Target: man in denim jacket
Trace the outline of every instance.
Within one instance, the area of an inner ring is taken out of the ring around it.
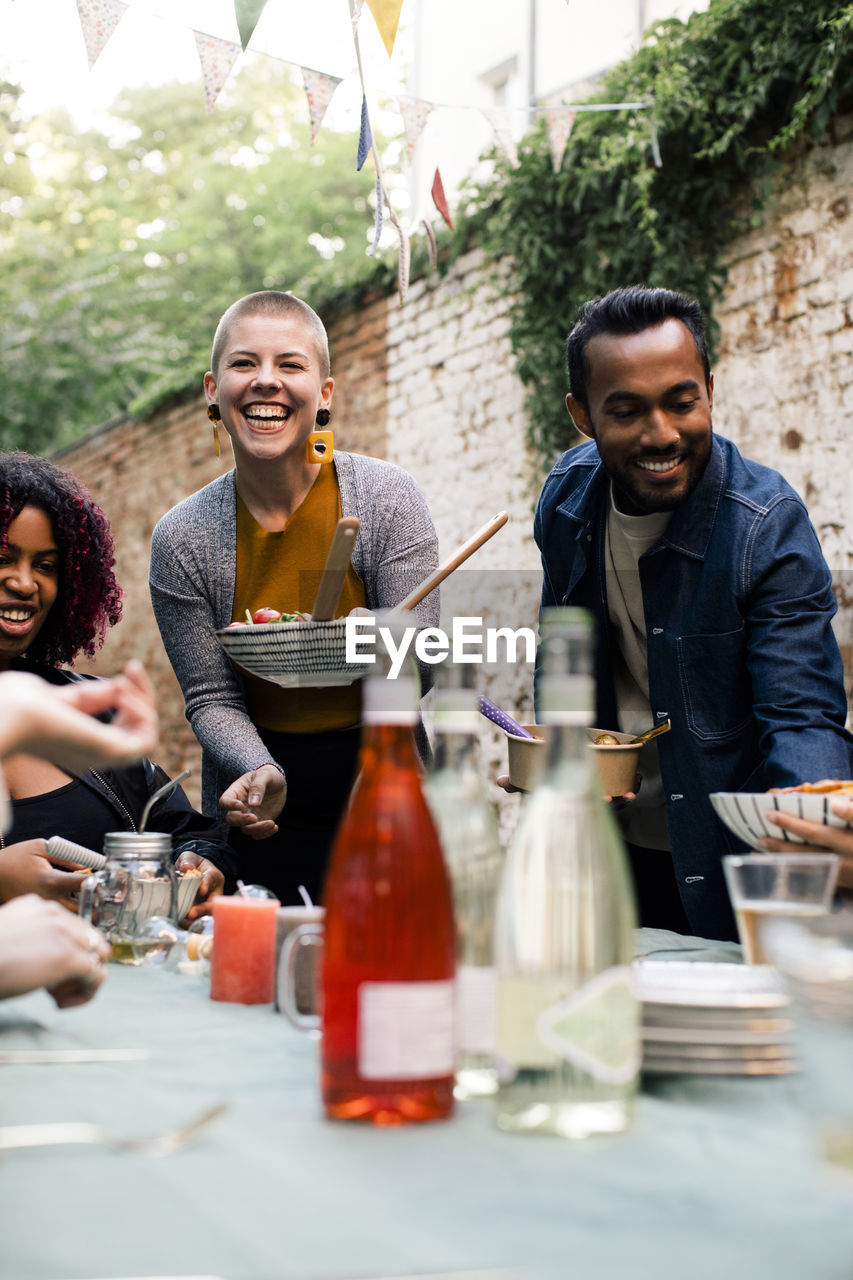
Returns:
[[[567,451],[552,469],[540,497],[533,528],[544,569],[542,606],[572,604],[590,609],[597,621],[597,725],[637,733],[669,717],[673,728],[643,748],[639,794],[617,813],[628,845],[643,924],[717,938],[737,938],[722,872],[721,856],[739,847],[713,813],[708,797],[714,791],[757,791],[829,777],[851,777],[851,738],[844,728],[847,709],[841,660],[830,624],[836,609],[828,570],[802,500],[777,472],[743,458],[731,442],[713,434],[711,414],[713,391],[700,308],[695,301],[669,291],[634,286],[585,304],[568,340],[569,413],[590,442]]]

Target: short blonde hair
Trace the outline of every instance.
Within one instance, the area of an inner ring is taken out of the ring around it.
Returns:
[[[218,377],[218,367],[232,327],[236,321],[250,315],[260,315],[278,317],[298,317],[310,332],[315,344],[320,366],[321,377],[326,380],[330,375],[330,363],[328,337],[324,324],[317,314],[308,304],[291,294],[273,290],[264,290],[247,295],[233,303],[222,316],[215,331],[211,356],[211,368],[214,378]]]

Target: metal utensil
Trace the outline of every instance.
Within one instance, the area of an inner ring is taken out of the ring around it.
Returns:
[[[192,768],[187,768],[156,790],[149,798],[144,808],[139,826],[139,833],[145,832],[148,817],[150,812],[157,800],[170,793],[180,782],[191,774]]]
[[[312,621],[327,621],[332,619],[339,600],[350,563],[355,537],[361,524],[357,517],[343,517],[337,523],[321,577],[311,614]]]
[[[396,607],[400,610],[411,610],[481,546],[503,527],[508,519],[508,513],[504,511],[494,516],[468,540],[459,547],[455,553],[432,573]]]
[[[671,729],[671,722],[668,717],[665,721],[640,735],[635,737],[631,741],[631,745],[648,742],[655,737],[667,732]]]
[[[102,1145],[117,1151],[131,1151],[152,1156],[165,1156],[183,1148],[193,1141],[198,1133],[227,1109],[227,1103],[219,1103],[184,1124],[170,1128],[157,1135],[137,1138],[116,1135],[100,1125],[91,1123],[50,1123],[0,1127],[0,1150],[62,1145]]]

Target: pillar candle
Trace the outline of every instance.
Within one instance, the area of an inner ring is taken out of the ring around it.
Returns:
[[[280,903],[274,899],[249,898],[237,895],[214,897],[212,904],[214,927],[214,941],[211,962],[211,996],[213,1000],[251,1004],[273,1002],[275,989],[276,915]]]

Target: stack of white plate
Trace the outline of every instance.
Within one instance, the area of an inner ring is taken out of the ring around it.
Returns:
[[[724,963],[640,960],[633,965],[636,992],[642,1003],[643,1072],[654,1073],[680,1073],[730,1075],[782,1075],[798,1069],[792,1039],[794,1029],[781,979],[773,968]]]

